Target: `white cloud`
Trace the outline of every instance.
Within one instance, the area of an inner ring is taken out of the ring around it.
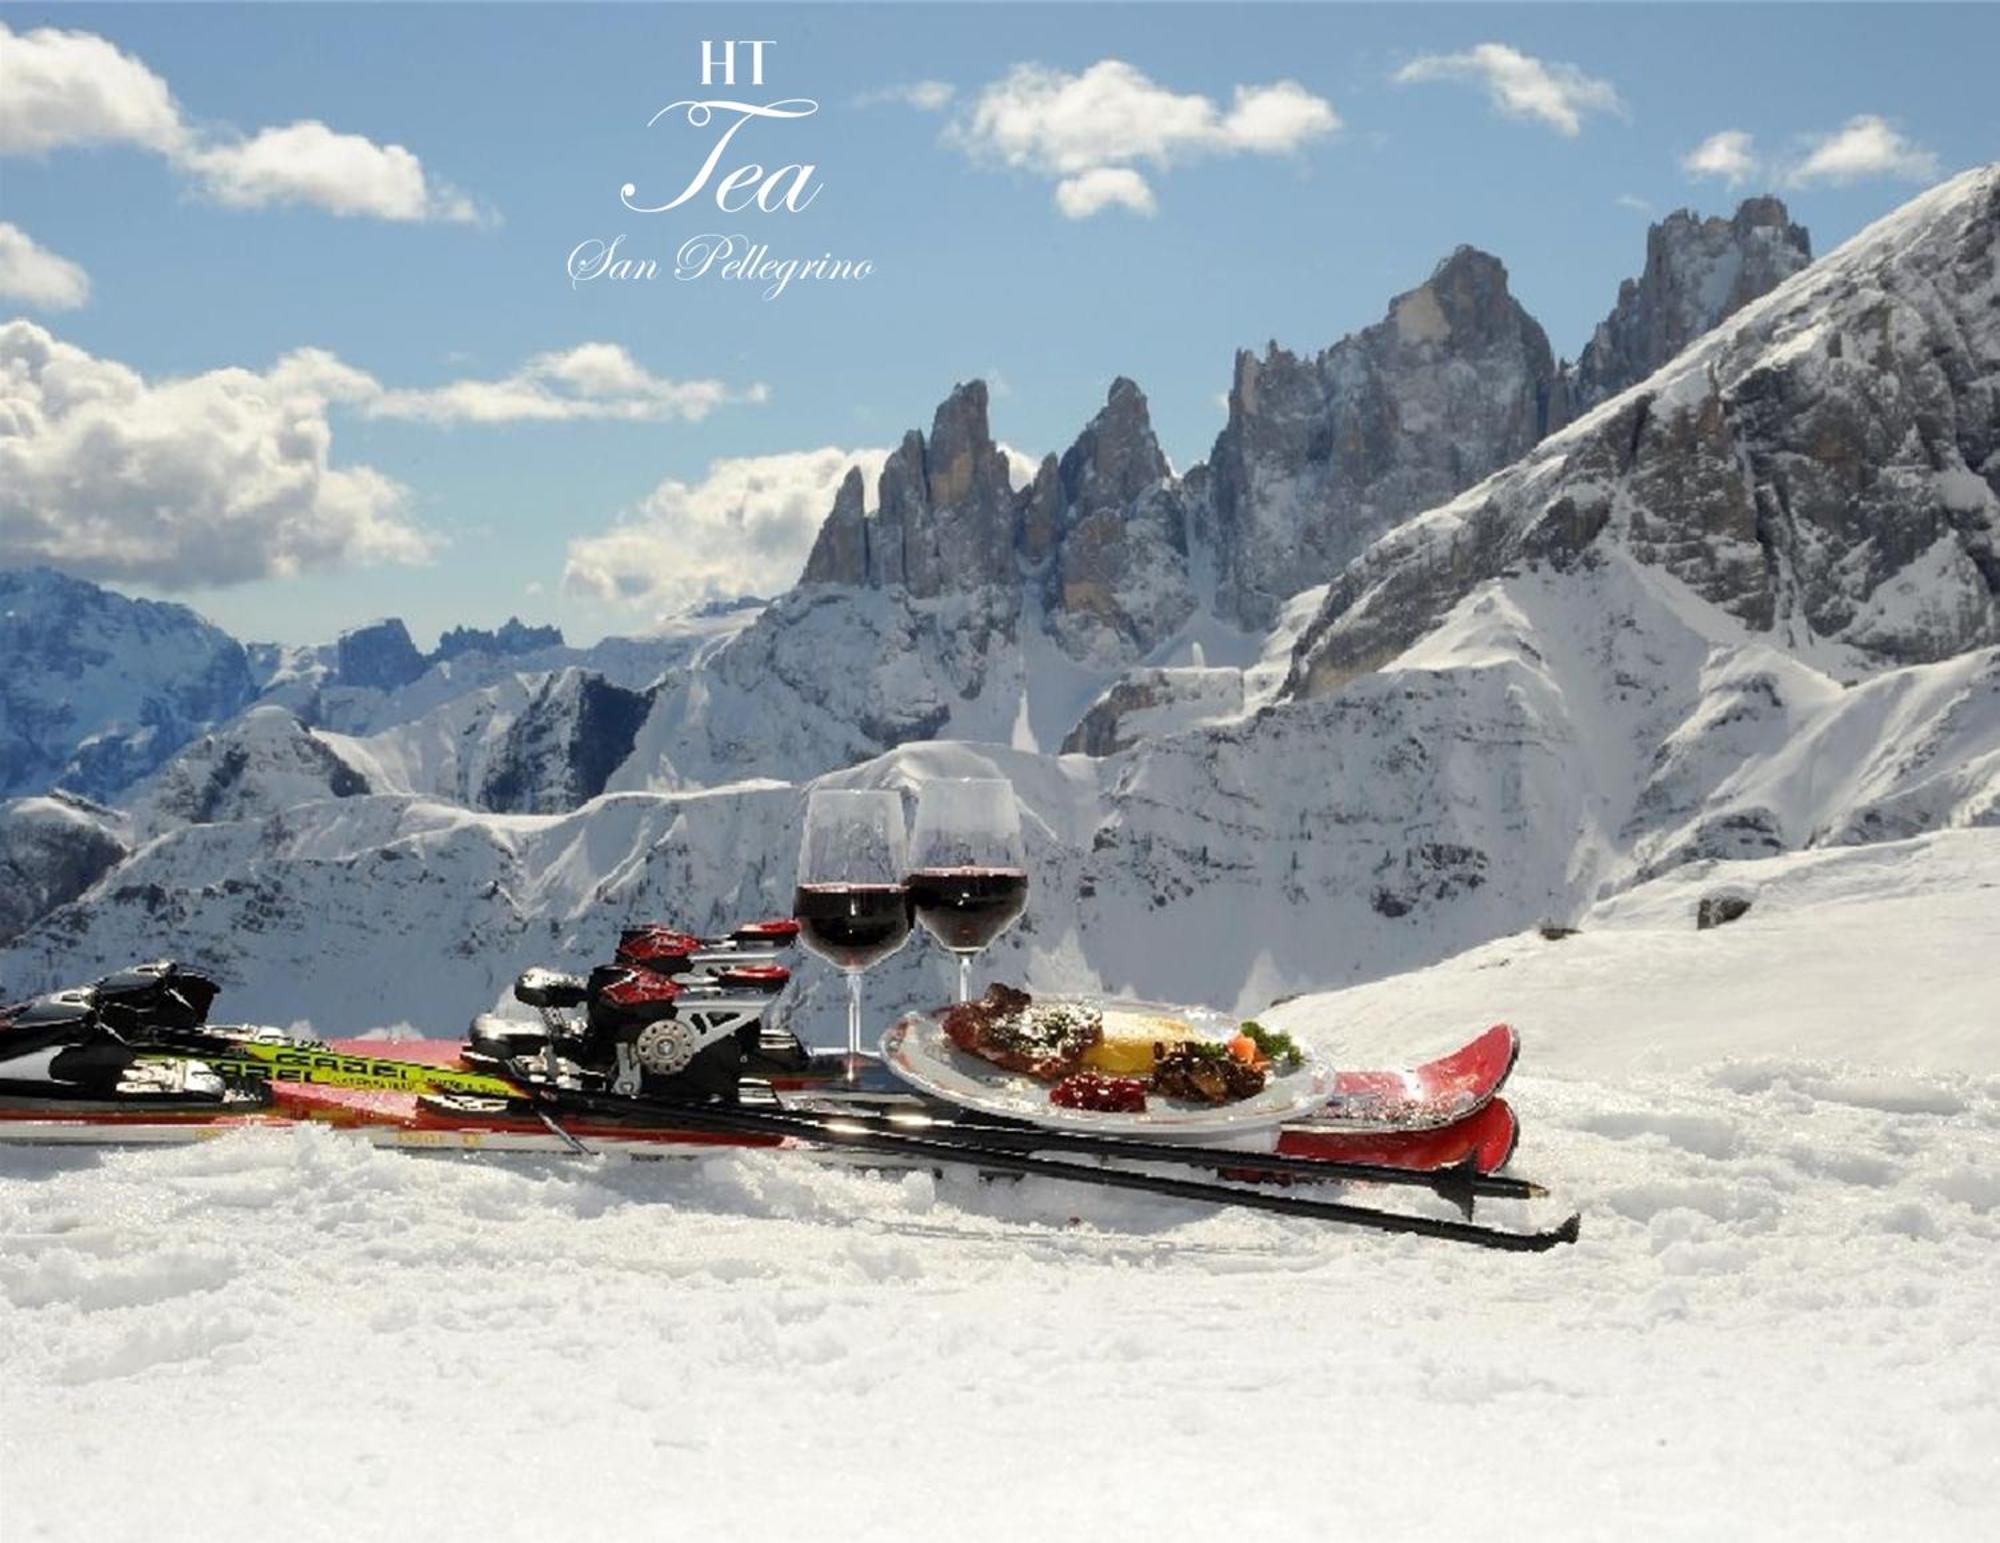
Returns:
[[[279,204],[308,204],[342,216],[365,216],[391,221],[477,222],[481,214],[469,198],[428,178],[418,157],[400,144],[380,145],[360,135],[339,133],[313,119],[265,129],[248,139],[190,150],[179,159],[216,201],[232,207],[251,208]]]
[[[1815,139],[1804,160],[1790,170],[1787,180],[1795,186],[1817,182],[1844,183],[1872,177],[1885,176],[1925,182],[1938,176],[1939,164],[1937,154],[1907,139],[1881,116],[1866,114],[1851,118],[1838,132]]]
[[[868,107],[885,104],[897,104],[928,112],[943,111],[955,98],[955,87],[949,83],[936,80],[920,80],[861,94],[853,100],[856,107]]]
[[[0,220],[0,297],[44,309],[73,309],[85,303],[89,294],[89,279],[83,267],[38,245],[30,236],[12,224]]]
[[[1614,201],[1618,206],[1644,214],[1653,213],[1654,207],[1651,201],[1633,194],[1625,193],[1617,195]]]
[[[1055,197],[1059,210],[1069,219],[1085,219],[1109,207],[1122,207],[1146,217],[1156,213],[1157,205],[1150,187],[1139,173],[1127,167],[1097,167],[1064,180],[1057,185]]]
[[[333,410],[433,424],[698,419],[723,402],[763,400],[763,387],[737,392],[711,380],[676,381],[651,374],[615,344],[593,343],[538,355],[501,380],[461,380],[430,388],[391,388],[324,349],[296,349],[263,371],[234,367],[151,381],[119,362],[97,358],[23,319],[0,326],[0,565],[45,562],[89,577],[147,582],[168,589],[230,584],[361,562],[421,562],[437,543],[407,518],[408,490],[371,467],[331,465]]]
[[[1568,138],[1580,134],[1584,115],[1595,112],[1623,114],[1622,104],[1612,83],[1586,75],[1574,65],[1541,60],[1504,44],[1488,42],[1463,52],[1420,56],[1396,71],[1391,80],[1398,84],[1446,80],[1465,80],[1483,84],[1493,105],[1505,115],[1539,120]]]
[[[228,130],[198,131],[189,125],[164,80],[139,60],[94,34],[45,28],[18,34],[0,23],[0,154],[41,154],[71,146],[124,144],[161,154],[217,201],[237,208],[302,203],[337,213],[399,221],[436,220],[467,222],[483,218],[472,200],[429,177],[416,154],[401,145],[380,143],[307,119],[244,136]]]
[[[671,478],[660,483],[629,518],[603,534],[570,541],[563,581],[567,593],[668,612],[710,599],[779,592],[796,581],[848,467],[860,466],[870,502],[887,449],[824,449],[712,460],[703,479],[690,483]]]
[[[128,144],[172,155],[184,144],[186,132],[166,82],[140,62],[97,35],[46,28],[18,35],[0,22],[0,154],[37,154],[70,145]]]
[[[88,577],[144,582],[170,589],[235,583],[358,562],[418,562],[435,543],[405,517],[406,489],[369,466],[332,467],[326,388],[340,379],[329,356],[291,356],[266,373],[230,367],[184,378],[149,381],[122,363],[93,356],[23,319],[0,325],[0,564],[49,563]]]
[[[1083,218],[1112,206],[1150,215],[1156,206],[1141,164],[1160,170],[1203,156],[1289,153],[1342,127],[1331,104],[1292,81],[1236,87],[1227,110],[1205,95],[1175,93],[1121,60],[1105,59],[1074,75],[1039,65],[1023,63],[984,89],[947,137],[971,155],[1035,173],[1055,182],[1057,206],[1070,218]]]
[[[699,421],[720,405],[767,401],[768,389],[759,383],[738,391],[715,379],[676,380],[651,374],[616,343],[586,343],[568,350],[539,354],[508,376],[492,380],[465,379],[436,387],[385,389],[368,379],[366,389],[348,389],[344,395],[368,416],[437,423],[490,424],[527,421],[558,422],[586,420],[649,421]]]
[[[1732,189],[1757,175],[1759,164],[1755,155],[1753,136],[1746,131],[1731,129],[1712,134],[1684,156],[1679,164],[1689,177],[1719,179]]]
[[[865,509],[874,510],[878,483],[888,448],[828,448],[713,460],[700,481],[663,480],[630,516],[600,535],[570,541],[562,586],[569,595],[612,602],[665,615],[708,600],[777,593],[796,582],[849,467],[861,468]],[[1040,459],[1003,442],[996,446],[1007,461],[1010,484],[1018,489],[1033,479]]]

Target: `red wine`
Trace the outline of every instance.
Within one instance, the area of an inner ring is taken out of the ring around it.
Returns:
[[[808,950],[844,971],[865,969],[894,952],[908,938],[913,922],[909,891],[903,885],[833,883],[801,886],[796,890],[794,910],[801,927],[801,941]]]
[[[909,876],[909,891],[915,913],[935,939],[949,950],[970,954],[984,949],[1022,914],[1027,900],[1028,878],[1022,869],[960,867],[919,869]]]

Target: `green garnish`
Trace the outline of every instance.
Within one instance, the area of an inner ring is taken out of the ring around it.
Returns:
[[[1256,1045],[1260,1056],[1275,1065],[1288,1069],[1298,1066],[1303,1060],[1302,1052],[1288,1033],[1268,1029],[1253,1020],[1240,1024],[1240,1031]]]

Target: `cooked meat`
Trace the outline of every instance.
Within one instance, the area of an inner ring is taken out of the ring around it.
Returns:
[[[1215,1046],[1196,1041],[1184,1041],[1173,1045],[1156,1045],[1152,1084],[1157,1095],[1205,1104],[1222,1104],[1249,1098],[1262,1091],[1267,1080],[1263,1071],[1234,1059]]]
[[[1102,1038],[1102,1016],[1094,1011],[1059,1005],[1037,1007],[1029,994],[996,982],[981,1000],[949,1008],[941,1021],[944,1032],[958,1048],[1002,1067],[1045,1080],[1057,1080],[1075,1070],[1085,1052]]]

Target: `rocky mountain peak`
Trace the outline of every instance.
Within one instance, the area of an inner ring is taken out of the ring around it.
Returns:
[[[1147,400],[1137,384],[1122,376],[1113,381],[1104,405],[1061,459],[1058,469],[1064,499],[1077,515],[1086,515],[1107,507],[1124,507],[1171,474],[1153,430]]]
[[[442,634],[437,647],[430,656],[430,663],[443,662],[467,653],[481,653],[493,657],[512,657],[563,646],[564,638],[560,628],[553,625],[530,626],[511,615],[498,629],[486,629],[462,626],[452,628]]]
[[[1535,566],[1563,572],[1627,562],[1664,573],[1741,624],[1849,679],[2000,643],[2000,259],[2000,166],[1987,165],[1939,185],[1784,282],[1761,303],[1690,346],[1603,412],[1591,414],[1451,504],[1450,517],[1413,523],[1384,538],[1339,574],[1297,647],[1289,688],[1296,696],[1326,695],[1398,656],[1479,586]],[[1771,233],[1771,260],[1796,261],[1795,227],[1774,222],[1773,201],[1759,201],[1743,228]],[[1669,221],[1659,251],[1735,236],[1733,221]],[[1648,264],[1655,297],[1690,270],[1662,258]],[[1734,285],[1751,266],[1723,264]]]
[[[1645,269],[1639,278],[1622,282],[1616,304],[1585,346],[1574,371],[1572,394],[1579,409],[1587,409],[1649,376],[1697,338],[1807,265],[1812,258],[1809,232],[1791,221],[1786,205],[1773,195],[1745,199],[1732,217],[1703,217],[1683,208],[1649,228]]]
[[[865,482],[859,466],[850,466],[838,488],[832,510],[820,528],[801,577],[802,585],[832,584],[864,585],[869,582],[869,533],[865,513]]]
[[[110,798],[158,767],[191,738],[239,711],[256,692],[248,658],[238,642],[182,605],[133,598],[48,569],[0,570],[0,795],[61,787],[96,798]]]
[[[872,518],[864,514],[860,474],[851,470],[808,558],[803,581],[877,588],[900,586],[915,598],[929,598],[962,589],[1012,581],[1017,501],[1011,485],[1006,457],[992,438],[988,420],[988,392],[983,380],[957,385],[936,410],[929,439],[913,428],[886,461],[878,483],[878,508]]]
[[[1010,505],[1012,493],[1006,461],[992,437],[988,417],[988,390],[983,380],[958,384],[936,410],[928,446],[922,446],[929,504],[932,509],[988,509]]]
[[[1188,526],[1184,500],[1152,428],[1146,396],[1135,383],[1121,375],[1111,383],[1105,403],[1061,459],[1045,486],[1046,466],[1027,496],[1022,547],[1032,559],[1040,556],[1035,539],[1047,523],[1053,530],[1054,560],[1045,567],[1042,602],[1051,633],[1072,657],[1102,661],[1142,654],[1174,633],[1196,606],[1188,575]],[[1044,521],[1041,500],[1053,511]]]
[[[387,618],[341,634],[336,644],[338,680],[341,685],[393,691],[418,679],[429,666],[425,656],[417,650],[402,619]]]
[[[1450,344],[1458,348],[1485,346],[1495,339],[1521,331],[1523,323],[1540,331],[1510,294],[1506,267],[1497,257],[1469,245],[1461,245],[1439,262],[1424,285],[1397,297],[1389,308],[1397,339],[1408,347],[1427,343]]]
[[[1271,345],[1262,357],[1238,354],[1228,421],[1210,457],[1206,499],[1197,511],[1198,529],[1215,555],[1218,609],[1248,627],[1268,627],[1285,598],[1328,579],[1379,535],[1407,517],[1444,500],[1527,451],[1560,416],[1561,381],[1544,331],[1510,294],[1504,264],[1476,248],[1462,245],[1439,263],[1424,283],[1392,300],[1384,320],[1343,339],[1313,359]]]

